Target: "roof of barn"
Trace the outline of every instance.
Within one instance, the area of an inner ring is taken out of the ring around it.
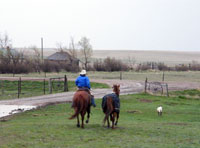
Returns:
[[[47,57],[48,60],[63,61],[70,60],[74,60],[78,61],[78,59],[77,58],[73,58],[69,53],[61,51],[62,52],[57,52]]]

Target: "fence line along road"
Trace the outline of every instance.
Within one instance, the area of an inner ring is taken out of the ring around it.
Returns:
[[[12,96],[12,98],[18,98],[23,97],[28,94],[33,94],[34,92],[39,94],[42,95],[47,93],[52,94],[53,91],[59,92],[64,92],[68,91],[68,85],[67,76],[65,75],[62,77],[56,77],[45,79],[47,78],[36,78],[18,77],[0,77],[0,96],[8,97]],[[38,81],[37,82],[37,83],[34,82]],[[9,81],[6,81],[7,80]]]
[[[52,103],[56,103],[71,102],[72,100],[72,98],[75,92],[63,92],[65,93],[60,93],[47,95],[39,96],[24,98],[19,99],[5,100],[0,101],[0,105],[23,105],[40,106],[45,106]],[[94,89],[96,90],[92,90],[92,93],[95,97],[95,99],[100,98],[102,98],[105,94],[112,93],[112,89]],[[121,91],[121,95],[130,94],[138,93],[138,88],[136,92],[134,89],[135,88],[122,88]],[[143,91],[143,87],[142,86],[140,90],[141,92]]]

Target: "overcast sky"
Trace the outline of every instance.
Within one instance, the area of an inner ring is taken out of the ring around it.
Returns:
[[[143,50],[200,50],[200,0],[0,0],[0,33],[3,34],[6,32],[12,40],[13,47],[26,47],[33,45],[40,47],[40,38],[44,37],[44,47],[56,47],[56,43],[68,44],[71,36],[77,41],[83,36],[88,37],[94,49],[110,49]]]

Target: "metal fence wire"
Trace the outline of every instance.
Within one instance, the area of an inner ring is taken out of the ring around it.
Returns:
[[[49,81],[46,79],[42,79],[26,80],[20,77],[19,78],[19,79],[14,81],[6,80],[0,80],[0,100],[5,99],[9,99],[26,97],[37,96],[46,94],[57,93],[61,92],[68,91],[67,78],[65,75],[64,77],[54,78],[50,78]]]
[[[12,81],[4,80],[0,80],[0,97],[1,99],[6,98],[10,99],[15,98],[17,97],[18,91],[18,81]]]

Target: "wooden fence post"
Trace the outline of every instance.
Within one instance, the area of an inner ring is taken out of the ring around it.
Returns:
[[[147,78],[146,76],[145,85],[145,92],[146,94],[147,84]]]
[[[163,86],[161,84],[161,93],[163,96]]]
[[[21,77],[19,77],[18,84],[18,99],[20,97],[21,91]]]
[[[44,79],[43,83],[43,87],[44,95],[46,93],[45,90],[46,86],[45,83],[45,79]]]
[[[122,80],[122,71],[120,71],[120,80]]]
[[[164,83],[164,79],[165,75],[163,71],[162,80]]]
[[[64,92],[68,91],[68,82],[66,74],[64,77]]]
[[[49,92],[51,95],[52,91],[52,85],[51,78],[49,78]]]
[[[168,84],[166,84],[167,97],[169,97],[168,88]]]

